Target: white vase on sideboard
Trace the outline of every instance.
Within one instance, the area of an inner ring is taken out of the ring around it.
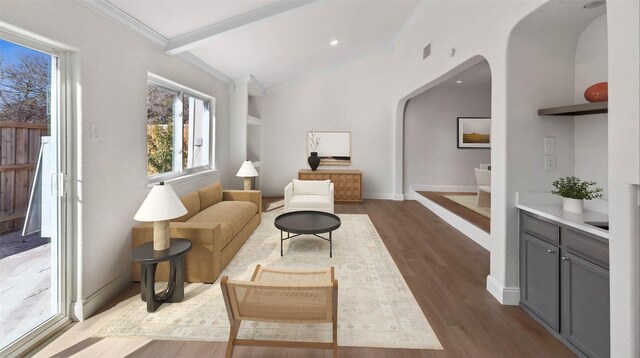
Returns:
[[[563,210],[568,212],[579,213],[583,213],[583,199],[563,198]]]

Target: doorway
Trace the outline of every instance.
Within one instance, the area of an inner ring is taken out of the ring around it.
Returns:
[[[60,322],[67,320],[66,268],[65,212],[64,189],[65,167],[65,137],[63,87],[65,53],[54,48],[11,34],[0,32],[0,273],[0,355],[15,355],[26,348],[30,340]]]
[[[491,213],[490,201],[491,185],[491,145],[490,141],[491,125],[491,71],[487,61],[483,60],[461,71],[454,70],[450,76],[443,81],[410,99],[405,107],[404,122],[404,141],[403,186],[407,197],[421,196],[489,234]]]

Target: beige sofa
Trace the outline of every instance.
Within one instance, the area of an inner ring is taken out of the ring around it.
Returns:
[[[256,190],[223,190],[219,182],[188,194],[179,198],[188,210],[186,215],[170,221],[171,238],[182,238],[189,239],[193,245],[191,251],[187,253],[185,263],[185,278],[187,282],[198,282],[213,283],[261,221],[261,192]],[[153,223],[146,223],[132,228],[132,247],[136,247],[142,244],[153,240]],[[158,265],[156,279],[162,281],[168,278],[169,266],[167,262]],[[132,276],[134,281],[140,281],[140,265],[135,263],[132,267]]]

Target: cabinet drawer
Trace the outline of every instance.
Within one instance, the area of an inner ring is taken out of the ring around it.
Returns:
[[[553,244],[559,245],[560,241],[560,230],[559,226],[551,224],[541,220],[525,214],[521,215],[521,227],[522,231],[526,232],[538,238]]]
[[[609,265],[609,250],[607,245],[585,235],[563,228],[562,233],[562,238],[563,246],[565,250],[608,269]]]

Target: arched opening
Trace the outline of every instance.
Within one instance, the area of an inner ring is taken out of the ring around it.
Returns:
[[[490,202],[491,174],[489,170],[491,162],[490,138],[491,130],[491,68],[483,56],[475,56],[433,81],[414,91],[400,102],[402,110],[397,124],[402,128],[395,134],[400,155],[395,164],[400,166],[396,173],[397,189],[403,198],[416,199],[485,248],[490,250]],[[478,201],[478,178],[484,188]]]

